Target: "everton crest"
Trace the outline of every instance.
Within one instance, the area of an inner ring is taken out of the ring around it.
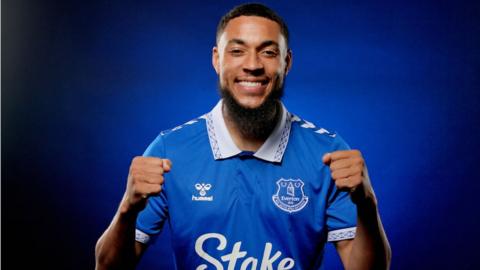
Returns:
[[[278,188],[276,194],[271,197],[276,206],[282,210],[291,213],[296,212],[301,210],[305,207],[308,202],[308,197],[304,193],[303,186],[304,188],[304,182],[299,179],[284,179],[282,178],[276,182]]]

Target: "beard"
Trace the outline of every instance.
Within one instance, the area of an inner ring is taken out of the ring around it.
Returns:
[[[246,108],[237,101],[230,90],[219,83],[219,87],[224,106],[227,111],[228,115],[233,121],[236,126],[239,130],[241,134],[247,138],[266,140],[275,127],[281,115],[281,106],[280,101],[283,96],[284,90],[284,83],[276,83],[270,94],[266,97],[263,103],[259,106],[255,108]]]

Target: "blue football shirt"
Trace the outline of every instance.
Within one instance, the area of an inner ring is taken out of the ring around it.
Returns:
[[[171,159],[173,164],[171,172],[167,173],[161,195],[150,198],[146,207],[139,215],[137,221],[136,240],[148,245],[161,231],[166,222],[170,226],[176,269],[319,269],[322,262],[325,242],[354,238],[355,234],[356,218],[356,209],[347,192],[337,190],[331,178],[329,169],[321,160],[325,153],[349,148],[340,136],[323,129],[288,112],[282,104],[282,117],[265,143],[255,152],[243,152],[237,148],[229,134],[222,116],[222,100],[211,111],[199,118],[160,134],[147,149],[144,155]]]

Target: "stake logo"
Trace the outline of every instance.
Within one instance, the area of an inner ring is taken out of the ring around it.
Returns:
[[[290,257],[282,257],[282,252],[273,250],[273,246],[272,243],[266,242],[264,246],[263,256],[260,258],[249,256],[247,251],[242,251],[241,247],[242,243],[241,241],[236,242],[231,249],[231,252],[222,256],[218,255],[218,257],[208,253],[204,249],[204,242],[211,241],[219,242],[215,250],[224,251],[227,247],[228,241],[224,235],[216,233],[209,233],[199,236],[195,243],[195,250],[198,256],[210,264],[201,264],[196,267],[196,270],[214,269],[219,270],[229,269],[256,270],[258,269],[263,270],[288,270],[293,268],[296,262]],[[227,263],[227,267],[224,267],[224,263]],[[211,264],[214,268],[210,268]],[[240,268],[236,267],[240,264]]]

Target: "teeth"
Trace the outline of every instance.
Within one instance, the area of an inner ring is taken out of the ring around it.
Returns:
[[[247,87],[256,87],[261,85],[261,83],[259,82],[252,82],[246,81],[242,81],[238,83],[241,85]]]

